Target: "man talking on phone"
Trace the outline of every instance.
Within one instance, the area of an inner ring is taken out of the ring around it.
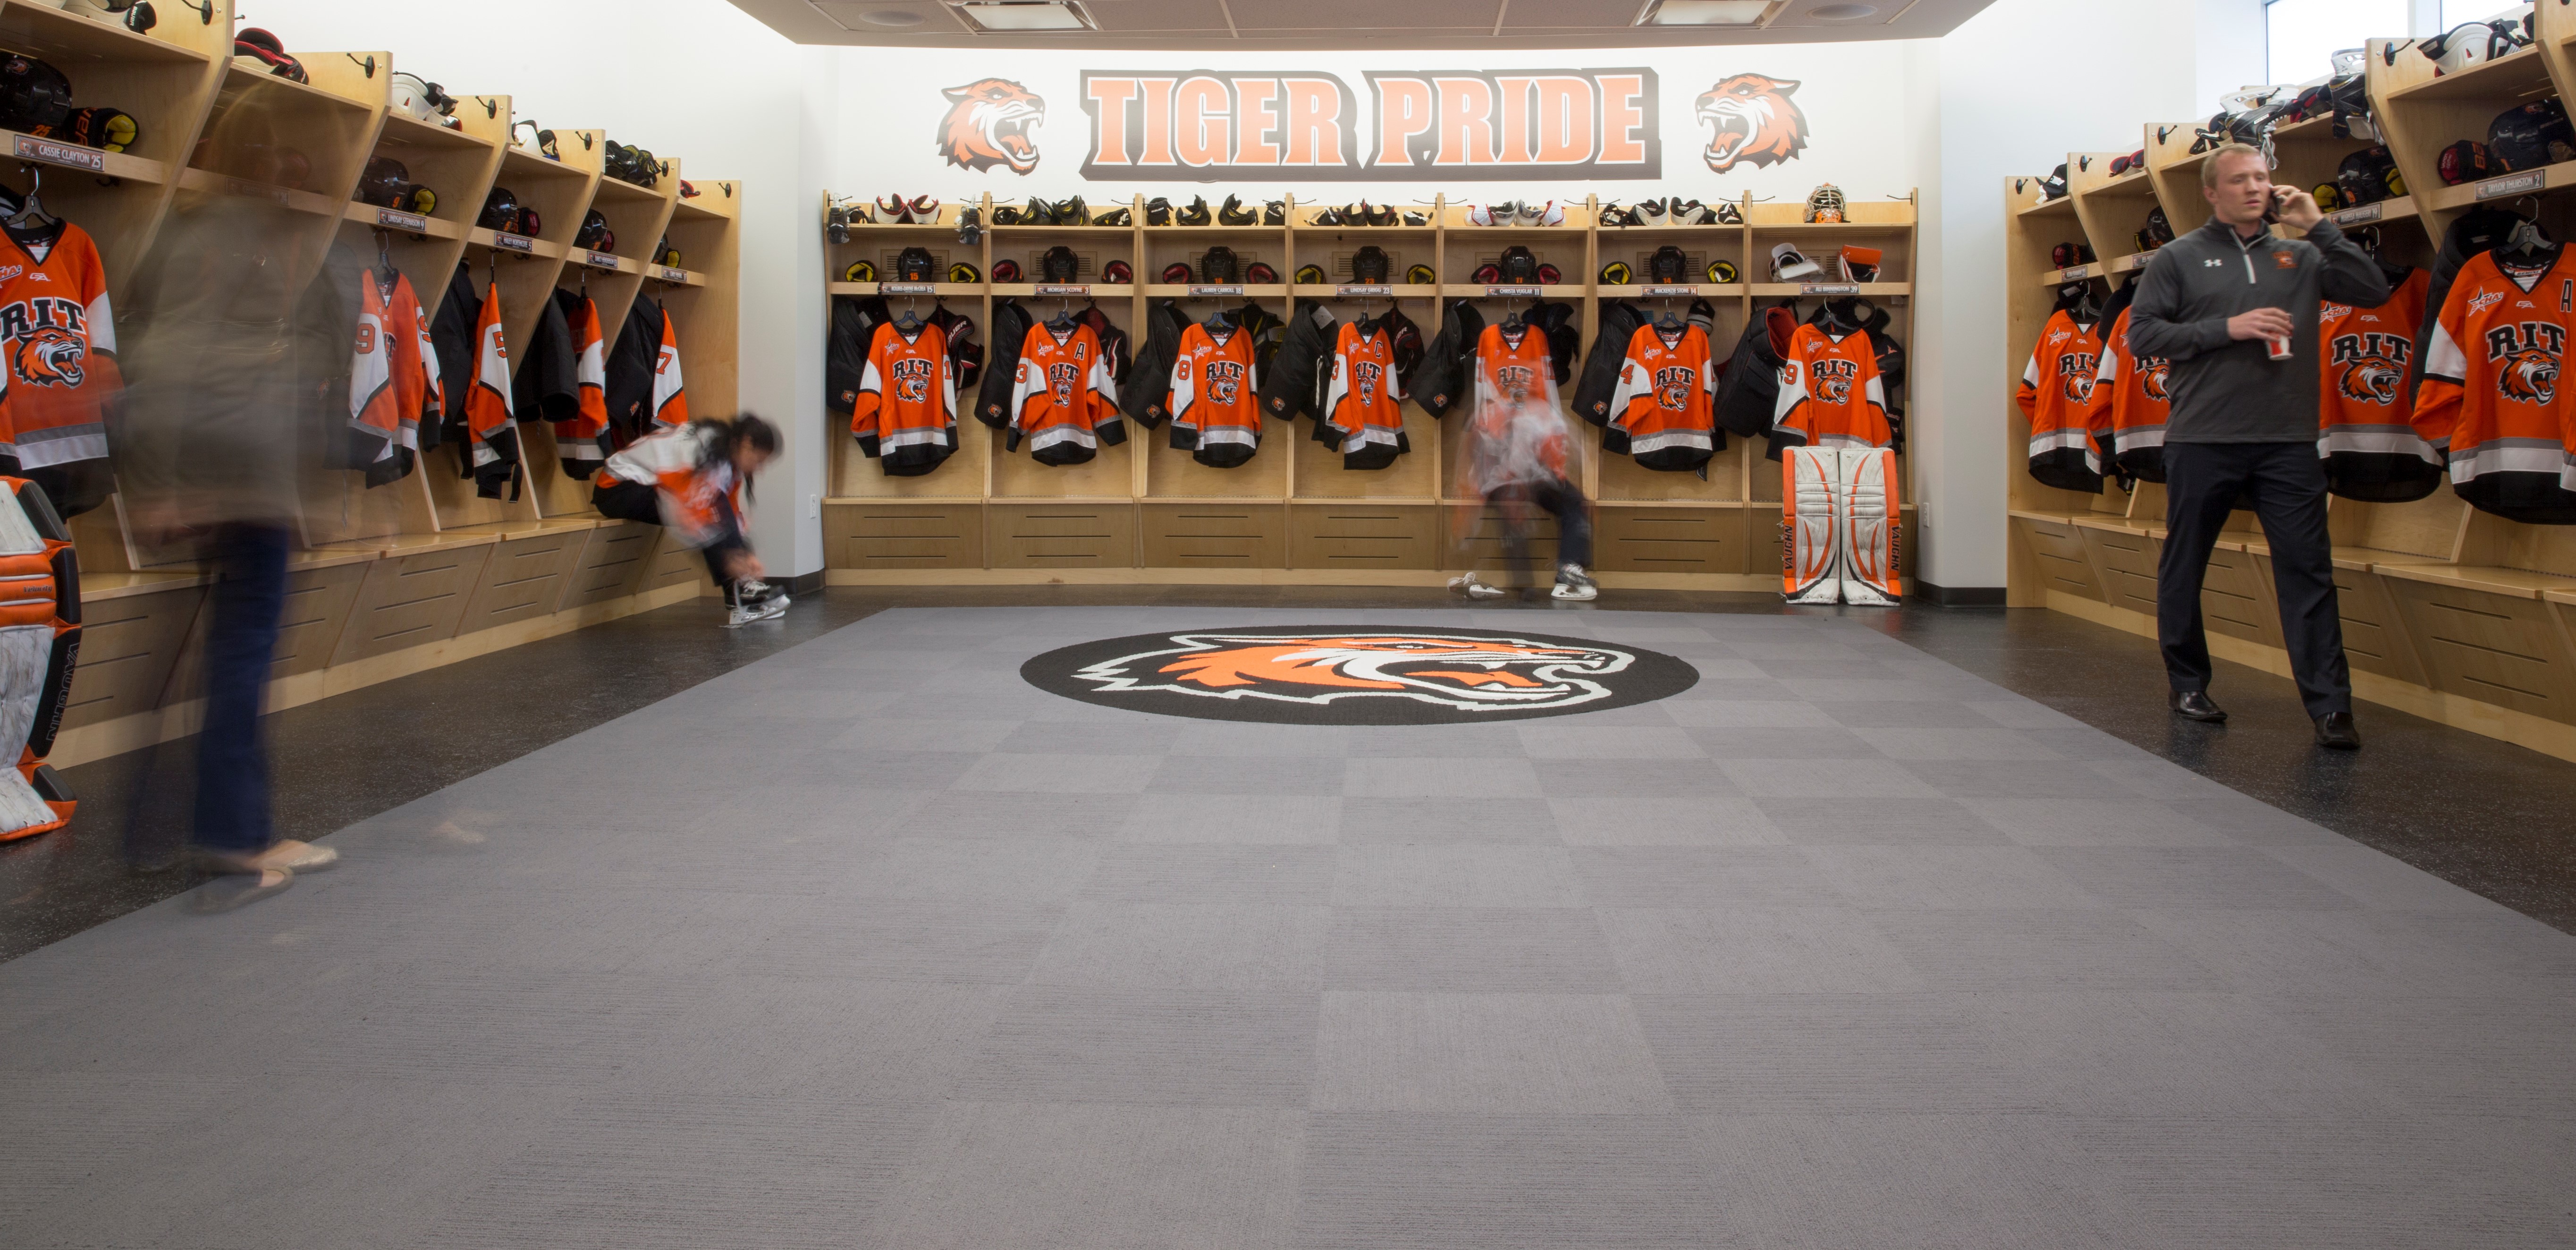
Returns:
[[[2130,314],[2130,346],[2136,354],[2170,359],[2171,408],[2163,452],[2167,481],[2167,528],[2158,577],[2158,631],[2177,716],[2216,723],[2227,717],[2207,691],[2213,674],[2199,602],[2208,559],[2236,501],[2249,497],[2268,541],[2284,639],[2300,694],[2321,746],[2347,750],[2359,748],[2333,578],[2325,475],[2318,455],[2320,300],[2376,307],[2390,296],[2377,262],[2344,237],[2308,192],[2273,185],[2264,153],[2250,146],[2229,143],[2201,164],[2202,189],[2214,220],[2160,249],[2146,269]],[[2297,241],[2273,236],[2273,220],[2307,233]]]

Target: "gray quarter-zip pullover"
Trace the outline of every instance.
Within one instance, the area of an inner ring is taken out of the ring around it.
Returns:
[[[2319,320],[2322,299],[2373,308],[2390,298],[2386,280],[2377,263],[2342,234],[2329,216],[2301,240],[2280,239],[2267,230],[2248,240],[2216,218],[2158,251],[2144,272],[2130,315],[2129,342],[2135,354],[2170,359],[2171,412],[2166,433],[2167,443],[2240,443],[2314,441],[2319,428]],[[2260,308],[2281,308],[2294,318],[2291,359],[2272,361],[2265,342],[2231,340],[2226,326],[2230,317]]]

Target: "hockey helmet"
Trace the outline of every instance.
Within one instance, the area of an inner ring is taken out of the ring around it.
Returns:
[[[1285,202],[1281,200],[1270,200],[1265,203],[1262,213],[1261,225],[1286,225],[1286,215]]]
[[[1147,201],[1145,209],[1145,224],[1155,226],[1170,225],[1172,216],[1172,206],[1166,197],[1155,197]]]
[[[1185,262],[1172,262],[1161,271],[1160,277],[1161,283],[1176,285],[1188,284],[1193,281],[1193,273],[1190,266]]]
[[[1772,249],[1772,273],[1775,282],[1789,282],[1811,277],[1821,272],[1821,266],[1805,257],[1795,244],[1783,242]]]
[[[974,264],[963,261],[952,262],[949,267],[946,281],[953,284],[981,284],[982,274]]]
[[[2143,238],[2147,241],[2141,250],[2151,250],[2173,241],[2175,236],[2164,210],[2160,205],[2151,209],[2142,232]]]
[[[1845,279],[1857,283],[1873,283],[1878,280],[1883,260],[1883,249],[1854,246],[1844,246],[1840,252],[1840,261]]]
[[[997,205],[991,210],[991,223],[995,226],[1009,226],[1022,224],[1023,219],[1022,211],[1019,207],[1008,205]]]
[[[2463,139],[2441,150],[2438,168],[2439,176],[2447,186],[2482,180],[2494,172],[2492,157],[2486,145],[2477,141]]]
[[[1474,270],[1471,276],[1471,282],[1487,285],[1502,283],[1502,271],[1498,265],[1488,262]]]
[[[655,263],[672,268],[679,268],[683,266],[683,259],[681,251],[670,244],[666,234],[657,241],[653,254]]]
[[[1015,260],[1005,259],[994,262],[992,281],[997,284],[1015,284],[1024,280],[1023,270]]]
[[[1068,245],[1059,244],[1051,247],[1039,257],[1039,281],[1056,284],[1073,283],[1079,276],[1080,258]]]
[[[1321,267],[1313,264],[1306,264],[1294,272],[1294,282],[1299,285],[1321,285],[1327,282],[1327,276]]]
[[[615,237],[603,213],[596,209],[585,211],[583,221],[573,240],[574,246],[592,250],[611,251],[615,250]]]
[[[659,173],[659,163],[650,152],[639,147],[610,140],[605,143],[602,172],[605,176],[640,187],[653,188]]]
[[[1132,266],[1124,260],[1112,260],[1102,267],[1101,274],[1103,282],[1114,284],[1133,284],[1134,276]]]
[[[1604,265],[1598,276],[1598,284],[1606,286],[1626,286],[1634,283],[1634,275],[1631,267],[1624,262],[1614,261]]]
[[[1847,213],[1847,203],[1844,194],[1830,182],[1821,185],[1811,194],[1806,203],[1803,220],[1808,223],[1828,224],[1845,222]]]
[[[1557,266],[1547,263],[1542,263],[1537,266],[1536,275],[1539,282],[1544,285],[1552,285],[1562,283],[1562,273]]]
[[[2062,242],[2052,247],[2051,258],[2051,267],[2055,269],[2063,269],[2083,262],[2078,245],[2070,242]]]
[[[934,281],[938,268],[935,257],[926,247],[912,246],[903,249],[895,259],[895,281],[913,283]]]
[[[1210,284],[1233,284],[1239,280],[1239,267],[1236,255],[1231,248],[1224,245],[1215,245],[1206,250],[1200,263],[1200,272],[1204,281]]]
[[[74,110],[63,131],[73,142],[111,152],[123,152],[139,140],[139,125],[131,115],[115,108],[93,107]]]
[[[2383,145],[2350,153],[2342,159],[2337,170],[2336,181],[2340,201],[2347,207],[2374,203],[2389,197],[2396,167],[2389,150]]]
[[[1527,245],[1514,244],[1504,249],[1497,262],[1503,281],[1507,283],[1529,283],[1538,280],[1538,260]]]
[[[456,102],[437,84],[428,82],[417,75],[405,72],[391,74],[389,92],[389,109],[392,113],[434,125],[453,112]]]
[[[401,161],[385,156],[375,156],[368,160],[363,170],[353,198],[362,203],[385,208],[407,208],[413,186],[407,168]]]
[[[248,58],[258,68],[273,76],[284,77],[298,83],[310,82],[307,73],[296,58],[286,53],[277,37],[262,28],[243,28],[234,34],[233,53],[236,63]]]
[[[2487,142],[2492,157],[2507,172],[2521,172],[2576,158],[2576,128],[2572,128],[2562,101],[2553,97],[2512,108],[2497,116],[2490,125]]]
[[[1244,279],[1246,283],[1258,285],[1277,285],[1280,280],[1275,268],[1263,262],[1253,262],[1245,268]]]
[[[861,259],[851,263],[844,272],[843,280],[847,282],[873,282],[877,280],[877,270],[871,262]]]
[[[1435,285],[1437,281],[1436,271],[1426,264],[1418,263],[1409,267],[1405,276],[1406,283],[1410,285],[1425,286]]]
[[[486,203],[477,219],[477,226],[501,233],[533,233],[522,229],[523,209],[514,192],[505,187],[495,186],[488,192]]]
[[[1648,259],[1646,265],[1649,282],[1661,284],[1675,284],[1687,281],[1687,258],[1679,246],[1672,244],[1661,245]]]
[[[0,60],[0,127],[45,135],[68,120],[73,110],[71,82],[57,69],[45,61],[14,53]]]
[[[2049,176],[2039,181],[2043,202],[2068,195],[2067,168],[2066,163],[2060,163]]]
[[[2322,211],[2333,212],[2344,206],[2340,201],[2340,193],[2334,182],[2318,183],[2310,191]]]
[[[1383,284],[1390,281],[1391,259],[1381,246],[1370,244],[1358,248],[1351,257],[1350,265],[1353,283],[1358,284]]]
[[[1740,270],[1733,262],[1723,259],[1711,261],[1706,271],[1708,281],[1715,284],[1733,284],[1739,282],[1741,278]]]

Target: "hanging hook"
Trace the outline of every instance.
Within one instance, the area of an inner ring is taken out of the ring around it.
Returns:
[[[375,58],[371,54],[362,61],[355,53],[343,53],[351,62],[362,66],[365,78],[372,79],[376,67]]]

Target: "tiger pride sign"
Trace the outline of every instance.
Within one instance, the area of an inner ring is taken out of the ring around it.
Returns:
[[[1086,179],[1146,176],[1167,180],[1215,182],[1253,175],[1290,173],[1311,181],[1524,180],[1539,174],[1651,179],[1663,174],[1655,70],[1643,66],[1605,69],[1364,71],[1355,80],[1321,70],[1189,71],[1087,70],[1080,73],[1080,105],[1090,121],[1089,146],[1080,169]]]

